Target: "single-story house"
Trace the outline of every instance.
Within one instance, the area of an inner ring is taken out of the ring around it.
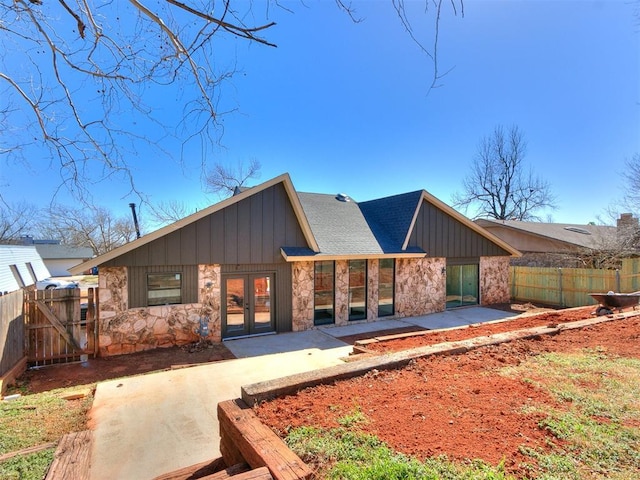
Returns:
[[[548,267],[584,267],[582,258],[588,258],[591,252],[614,250],[623,251],[623,238],[630,238],[629,234],[638,230],[638,219],[626,213],[621,215],[617,222],[617,226],[608,226],[604,225],[530,222],[512,220],[478,219],[474,222],[522,253],[521,257],[511,259],[513,265]]]
[[[307,330],[320,325],[337,325],[388,318],[423,315],[458,306],[509,302],[509,258],[520,253],[424,190],[359,203],[346,196],[296,192],[289,175],[285,174],[246,190],[183,219],[72,268],[72,275],[99,266],[99,342],[101,355],[119,354],[194,341],[197,331],[214,342],[249,335]]]
[[[50,276],[49,272],[44,263],[43,260],[34,246],[4,245],[0,245],[0,295],[35,285],[37,281],[42,280]]]
[[[39,253],[52,276],[57,277],[70,275],[69,269],[78,263],[86,261],[90,259],[94,256],[93,249],[89,247],[77,247],[65,245],[61,245],[59,240],[46,240],[34,239],[31,237],[22,237],[21,241],[23,245],[34,245]]]

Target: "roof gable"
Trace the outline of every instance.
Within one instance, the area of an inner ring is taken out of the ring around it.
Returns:
[[[427,202],[453,219],[458,222],[463,226],[473,231],[507,252],[511,255],[518,257],[522,255],[519,251],[495,235],[478,225],[462,214],[426,191],[422,190],[420,201],[416,208],[411,225],[404,242],[403,247],[406,248],[412,236],[421,207],[424,202]]]
[[[73,274],[77,274],[94,266],[100,265],[147,245],[156,240],[169,235],[185,227],[190,226],[201,219],[239,203],[273,186],[281,183],[285,190],[305,239],[310,248],[314,251],[318,251],[317,243],[312,233],[290,178],[288,174],[283,174],[259,185],[241,192],[211,206],[155,231],[104,254],[68,269]]]
[[[141,252],[157,240],[165,238],[168,243],[180,230],[197,228],[198,221],[221,211],[234,208],[244,201],[278,184],[283,186],[308,247],[303,247],[299,244],[281,244],[280,251],[286,261],[319,258],[371,258],[387,256],[399,257],[406,256],[423,256],[427,253],[417,245],[409,245],[422,204],[427,202],[512,255],[521,255],[518,251],[465,217],[424,190],[406,193],[359,203],[332,195],[295,192],[289,174],[284,174],[245,191],[239,191],[233,196],[107,253],[72,267],[69,271],[75,275],[94,266],[105,264],[134,251]],[[171,251],[178,245],[173,241]]]

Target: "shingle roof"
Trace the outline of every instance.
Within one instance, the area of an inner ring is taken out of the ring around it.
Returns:
[[[422,195],[423,191],[411,192],[373,200],[360,203],[359,206],[373,233],[385,252],[390,253],[401,252],[403,244],[411,226],[412,221]]]
[[[591,248],[596,248],[600,247],[605,243],[607,239],[616,234],[616,227],[611,226],[556,223],[528,222],[511,220],[480,219],[475,222],[485,228],[500,226],[560,241],[580,247]]]
[[[422,190],[359,203],[352,201],[341,201],[334,195],[296,192],[288,174],[284,174],[262,184],[240,192],[231,197],[104,254],[68,269],[74,275],[94,266],[100,265],[184,227],[198,220],[246,199],[277,184],[283,185],[309,248],[291,247],[283,244],[280,248],[286,261],[327,257],[370,258],[387,255],[394,257],[419,257],[427,255],[421,248],[408,246],[408,241],[415,217],[423,201],[427,201],[512,254],[517,255],[517,251],[495,236],[475,224],[439,200]]]
[[[298,192],[298,196],[321,253],[328,255],[342,255],[383,254],[383,249],[373,232],[358,205],[355,201],[341,201],[334,195],[306,193]]]

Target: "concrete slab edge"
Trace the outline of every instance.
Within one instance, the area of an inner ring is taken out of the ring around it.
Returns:
[[[640,314],[636,312],[600,317],[551,326],[537,327],[473,338],[462,341],[448,342],[372,357],[318,370],[287,376],[272,380],[241,386],[241,397],[247,405],[253,405],[282,396],[293,394],[302,389],[323,384],[330,384],[337,381],[364,375],[370,371],[374,370],[396,369],[404,366],[415,359],[438,355],[453,355],[462,354],[477,348],[519,340],[560,333],[564,330],[572,330],[639,315]]]

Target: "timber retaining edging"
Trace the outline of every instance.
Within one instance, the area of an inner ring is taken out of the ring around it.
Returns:
[[[324,384],[328,384],[341,380],[363,375],[372,370],[387,370],[403,367],[413,360],[420,358],[438,355],[451,355],[462,354],[477,348],[505,343],[510,341],[533,338],[543,335],[553,335],[565,330],[573,330],[638,315],[636,311],[628,313],[599,317],[549,326],[536,327],[477,337],[465,340],[441,343],[362,359],[335,366],[242,386],[241,393],[242,400],[248,405],[253,405],[285,395],[294,394],[298,391],[308,387]],[[390,339],[394,336],[388,336],[383,339]]]

